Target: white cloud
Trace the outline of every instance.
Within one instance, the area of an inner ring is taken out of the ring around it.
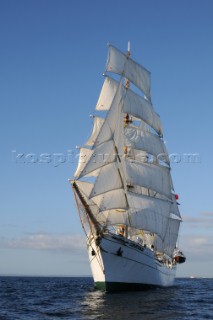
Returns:
[[[180,238],[180,243],[179,245],[184,252],[187,258],[187,260],[199,261],[203,260],[204,261],[212,261],[213,245],[213,235],[210,235],[198,234],[196,235],[182,235]]]
[[[187,215],[182,215],[183,221],[183,222],[187,224],[191,227],[196,228],[202,228],[206,229],[213,228],[213,213],[209,212],[202,212],[195,216]]]
[[[80,235],[73,235],[61,234],[57,235],[42,233],[35,234],[30,234],[23,237],[10,238],[2,237],[0,239],[0,248],[23,249],[47,250],[56,251],[67,251],[75,253],[85,251],[86,245],[85,237]]]
[[[200,237],[196,237],[193,239],[191,239],[191,244],[196,246],[200,246],[208,244],[208,240],[206,238]]]
[[[213,212],[203,212],[202,214],[206,216],[212,217],[213,219]]]

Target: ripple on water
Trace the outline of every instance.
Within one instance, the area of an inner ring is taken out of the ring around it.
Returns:
[[[142,292],[129,292],[109,294],[93,290],[93,282],[91,278],[32,278],[10,277],[0,277],[0,320],[35,320],[73,319],[86,320],[101,319],[105,320],[110,319],[122,320],[129,319],[133,320],[137,319],[150,320],[158,319],[171,320],[188,320],[213,319],[213,279],[177,279],[177,285],[171,288],[157,289],[152,289]]]

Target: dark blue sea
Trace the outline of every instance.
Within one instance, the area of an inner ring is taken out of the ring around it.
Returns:
[[[0,277],[0,320],[31,320],[36,319],[40,320],[77,319],[97,319],[130,320],[137,319],[148,320],[157,319],[162,320],[190,319],[194,320],[209,319],[213,320],[213,279],[177,279],[175,287],[151,289],[143,292],[106,293],[93,290],[93,282],[92,278],[84,278],[28,277]]]

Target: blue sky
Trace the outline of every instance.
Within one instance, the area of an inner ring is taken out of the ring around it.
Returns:
[[[175,188],[180,197],[182,215],[185,222],[181,226],[180,245],[187,255],[187,263],[179,267],[178,276],[213,276],[213,227],[212,188],[213,172],[212,167],[213,151],[212,147],[213,89],[213,2],[209,0],[179,1],[169,0],[133,0],[129,3],[124,1],[74,0],[9,0],[0,2],[0,40],[1,44],[0,57],[1,164],[0,251],[0,274],[53,275],[85,275],[90,274],[83,235],[68,180],[73,174],[77,162],[72,152],[76,153],[75,145],[83,145],[92,130],[92,121],[89,115],[93,112],[102,84],[107,52],[107,43],[112,43],[125,52],[127,45],[127,40],[131,41],[132,56],[152,72],[152,98],[156,111],[161,115],[167,147],[170,153],[180,155],[181,159],[180,163],[172,163],[172,172]],[[187,163],[183,155],[189,153],[199,154],[199,163]],[[50,163],[39,162],[41,154],[51,154]]]

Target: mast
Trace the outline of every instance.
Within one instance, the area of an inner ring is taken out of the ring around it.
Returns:
[[[128,46],[127,51],[129,54],[130,56],[130,41],[128,41]]]
[[[131,54],[130,49],[130,41],[128,41],[127,48],[126,59],[128,60],[129,59]],[[129,82],[128,78],[126,78],[125,85],[126,90],[128,90],[129,86]],[[126,117],[128,117],[128,114],[126,114]],[[125,66],[124,67],[125,69]]]
[[[127,112],[124,118],[124,127],[128,125],[131,121],[129,117],[129,115]],[[131,54],[130,49],[130,41],[128,41],[127,48],[127,52],[126,57],[127,61],[129,59]],[[127,77],[126,76],[125,83],[125,87],[127,91],[129,88],[129,81]],[[124,157],[128,156],[127,155],[127,153],[128,149],[126,145],[124,143],[124,151],[123,149]],[[127,185],[125,189],[125,194],[128,205],[129,205],[129,203],[127,193]],[[129,223],[129,228],[131,225],[131,221],[129,213],[127,215]],[[126,232],[128,235],[128,226],[126,226]],[[126,62],[124,67],[125,69],[126,64]]]

